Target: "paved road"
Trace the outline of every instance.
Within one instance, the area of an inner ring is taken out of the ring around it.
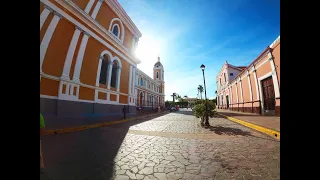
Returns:
[[[198,126],[198,120],[192,116],[190,111],[181,111],[168,114],[151,119],[146,119],[78,132],[43,137],[43,145],[46,174],[42,175],[41,179],[65,180],[91,180],[114,179],[192,179],[196,180],[209,179],[223,180],[228,179],[280,179],[280,142],[272,138],[223,118],[210,118],[211,129],[204,129]]]

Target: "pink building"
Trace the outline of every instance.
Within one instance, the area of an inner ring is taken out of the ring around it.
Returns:
[[[280,36],[269,46],[248,66],[234,66],[225,62],[216,78],[217,88],[217,109],[227,109],[235,111],[247,112],[265,115],[273,115],[280,116]]]

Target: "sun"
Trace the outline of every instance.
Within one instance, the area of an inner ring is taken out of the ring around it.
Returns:
[[[137,48],[135,52],[136,56],[143,62],[153,62],[158,56],[160,52],[161,48],[161,42],[158,40],[149,36],[142,36],[139,40],[139,42]]]

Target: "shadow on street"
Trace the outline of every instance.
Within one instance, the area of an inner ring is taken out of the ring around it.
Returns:
[[[164,115],[166,114],[158,115],[148,118],[140,118],[142,119],[111,125],[106,127],[90,129],[83,131],[46,136],[42,138],[43,155],[44,157],[45,173],[40,175],[40,179],[45,180],[49,179],[56,180],[103,180],[110,179],[113,177],[114,165],[114,160],[125,137],[126,137],[129,127]]]
[[[209,129],[209,130],[214,132],[215,133],[219,135],[226,135],[233,136],[237,135],[246,136],[251,136],[251,133],[250,132],[241,130],[242,129],[228,127],[216,126],[211,126],[207,128]]]

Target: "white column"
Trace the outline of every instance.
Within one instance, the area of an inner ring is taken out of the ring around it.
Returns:
[[[240,93],[242,101],[243,102],[244,102],[243,95],[242,81],[239,77],[240,89]]]
[[[119,92],[120,85],[121,75],[121,69],[122,68],[118,67],[117,73],[117,77],[116,81],[117,79],[116,88],[117,92]]]
[[[107,74],[108,72],[107,79],[107,89],[110,89],[111,82],[112,70],[113,63],[112,62],[108,65],[108,69]]]
[[[236,96],[237,100],[236,98],[237,101],[235,102],[239,103],[238,89],[238,87],[237,82],[235,83],[236,89]]]
[[[254,81],[255,81],[256,89],[257,100],[260,100],[260,97],[259,88],[257,76],[255,67],[253,67]]]
[[[94,84],[98,87],[99,87],[99,83],[101,70],[101,65],[103,60],[103,56],[99,58],[98,66],[97,69],[96,84]]]
[[[73,80],[76,82],[80,82],[80,74],[82,66],[83,59],[87,43],[90,36],[90,35],[85,32],[84,31],[84,35],[83,35],[79,50],[78,55],[76,61],[75,67],[73,75]]]
[[[269,58],[272,71],[272,77],[274,86],[275,96],[277,98],[281,97],[280,96],[279,86],[278,79],[276,72],[276,70],[273,58],[272,59],[272,55],[269,51],[268,55],[268,59]]]
[[[98,1],[91,16],[94,20],[95,19],[100,9],[101,5],[104,0],[98,0]]]
[[[73,57],[74,57],[74,54],[79,37],[82,30],[78,27],[76,25],[75,29],[76,28],[73,35],[72,39],[70,43],[68,51],[64,64],[62,76],[61,78],[68,80],[70,79],[69,76],[71,66]]]
[[[40,31],[42,27],[48,16],[52,11],[53,13],[53,10],[49,7],[45,5],[44,4],[44,9],[41,13],[40,18]]]
[[[230,85],[229,90],[230,100],[230,104],[233,104],[233,100],[232,89],[232,85]]]
[[[55,14],[52,20],[49,25],[47,30],[44,36],[40,45],[40,72],[42,72],[42,66],[45,55],[49,44],[54,32],[59,21],[62,17],[61,15],[55,12],[54,14]]]
[[[95,1],[96,0],[90,0],[87,5],[84,11],[88,14],[90,11]]]
[[[132,92],[130,93],[134,94],[135,89],[136,75],[136,69],[137,68],[133,67],[132,76],[133,80],[132,78],[132,88],[131,86]]]
[[[252,101],[253,100],[252,95],[252,88],[251,84],[250,75],[248,71],[247,72],[248,81],[249,89],[250,97],[250,101]]]
[[[129,75],[129,83],[128,94],[131,95],[132,93],[132,88],[131,90],[132,86],[132,73],[133,69],[132,71],[133,68],[130,64]]]

